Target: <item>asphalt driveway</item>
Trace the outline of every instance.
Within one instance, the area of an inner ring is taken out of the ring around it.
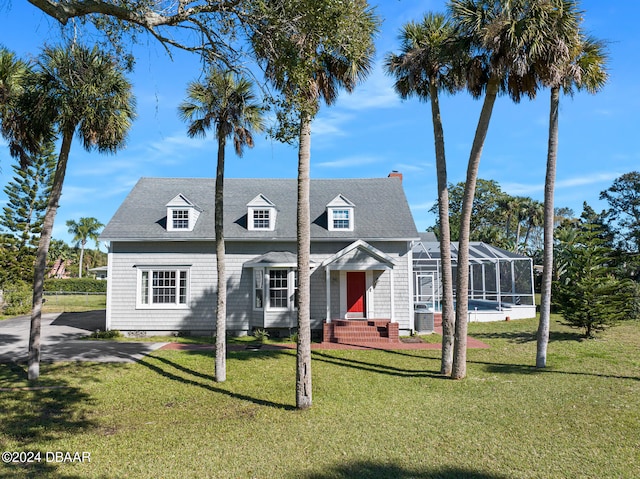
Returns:
[[[100,341],[82,340],[81,338],[90,334],[98,329],[105,330],[105,310],[77,313],[48,313],[42,315],[41,348],[41,361],[47,362],[68,361],[133,362],[161,347],[166,343]],[[28,353],[28,341],[30,326],[30,317],[22,316],[0,321],[0,363],[15,362],[21,363],[27,361]]]

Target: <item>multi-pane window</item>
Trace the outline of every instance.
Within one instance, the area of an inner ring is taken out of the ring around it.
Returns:
[[[288,271],[284,269],[274,269],[269,271],[269,308],[288,308]]]
[[[189,210],[185,209],[177,209],[172,211],[172,229],[189,229]]]
[[[270,224],[271,218],[271,211],[268,209],[253,209],[253,229],[270,229],[271,223]]]
[[[262,309],[263,307],[264,275],[264,271],[260,269],[254,272],[254,289],[255,293],[254,294],[255,298],[254,309]]]
[[[187,270],[142,270],[140,274],[140,299],[139,303],[142,305],[186,305],[188,300],[188,274]]]
[[[332,225],[334,230],[347,229],[347,230],[351,228],[351,223],[350,221],[351,217],[349,209],[333,209],[332,212]]]
[[[256,268],[253,273],[254,283],[254,310],[281,310],[285,309],[290,310],[297,308],[297,300],[298,284],[297,271],[292,268],[286,268],[268,269]]]

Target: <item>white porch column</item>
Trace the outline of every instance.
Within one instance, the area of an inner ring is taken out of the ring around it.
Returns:
[[[397,322],[395,316],[395,299],[394,276],[394,271],[393,269],[389,269],[390,277],[390,292],[391,298],[390,297],[391,314],[391,322]]]
[[[325,268],[326,296],[326,322],[329,323],[331,322],[331,315],[330,296],[331,298],[330,289],[330,269],[327,265]]]

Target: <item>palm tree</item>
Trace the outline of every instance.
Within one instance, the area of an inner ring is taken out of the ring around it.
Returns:
[[[21,168],[26,168],[29,162],[29,153],[35,153],[38,148],[38,140],[31,135],[29,129],[20,127],[20,121],[24,111],[18,107],[23,95],[26,79],[30,72],[30,65],[17,58],[14,54],[0,45],[0,135],[8,141],[10,154],[19,159]]]
[[[71,220],[67,220],[66,225],[68,228],[68,232],[73,235],[72,241],[73,241],[80,245],[79,274],[79,278],[82,278],[84,263],[84,253],[86,244],[88,239],[93,240],[98,248],[98,242],[99,230],[105,226],[95,218],[91,217],[81,217],[78,222]]]
[[[535,200],[529,199],[527,207],[526,217],[527,219],[527,226],[522,248],[524,251],[528,251],[530,234],[534,228],[541,225],[543,221],[544,213],[544,207],[543,203]]]
[[[543,70],[543,79],[551,87],[548,148],[544,198],[544,230],[543,267],[539,324],[537,334],[536,368],[545,368],[549,336],[552,280],[553,276],[554,214],[554,196],[558,141],[558,115],[561,90],[572,95],[574,88],[594,94],[604,87],[608,78],[606,67],[608,58],[603,41],[579,34],[576,38],[575,33],[580,19],[575,1],[564,0],[565,8],[561,13],[559,23],[569,28],[558,29],[559,35],[556,43],[568,51],[572,57],[567,61],[558,63],[556,68]]]
[[[359,81],[370,71],[374,48],[373,35],[377,30],[379,21],[365,0],[351,0],[343,2],[334,2],[330,0],[299,0],[283,3],[265,1],[263,14],[272,21],[264,23],[261,30],[257,31],[252,40],[256,55],[265,67],[265,73],[270,82],[284,95],[286,103],[295,109],[298,119],[297,265],[298,275],[298,309],[297,314],[298,330],[296,380],[296,405],[298,409],[306,409],[312,406],[310,301],[310,214],[309,210],[311,123],[318,110],[321,98],[328,105],[335,103],[340,87],[351,92]]]
[[[254,147],[252,132],[263,130],[262,117],[262,108],[256,101],[252,89],[252,82],[241,76],[211,68],[204,82],[193,82],[189,84],[187,92],[188,100],[179,105],[179,113],[183,120],[189,123],[188,132],[189,137],[206,137],[206,131],[214,125],[218,147],[215,192],[215,228],[217,283],[215,381],[222,382],[226,380],[226,294],[224,224],[224,182],[225,148],[227,139],[232,137],[236,154],[241,157],[245,146]]]
[[[401,51],[399,55],[391,54],[387,55],[385,65],[387,72],[396,78],[394,87],[403,99],[415,95],[421,100],[430,100],[434,136],[438,190],[438,204],[440,232],[439,237],[441,256],[442,280],[442,347],[441,374],[450,376],[453,361],[454,327],[455,316],[453,300],[453,285],[451,255],[451,235],[449,223],[449,199],[444,134],[439,103],[439,91],[454,93],[462,88],[458,67],[466,53],[454,26],[445,15],[430,13],[425,15],[421,23],[410,22],[405,25],[400,33]]]
[[[35,72],[30,85],[30,94],[35,101],[32,110],[34,121],[40,120],[54,126],[61,139],[59,154],[36,255],[32,314],[29,344],[28,379],[37,379],[39,375],[41,318],[43,285],[48,251],[55,217],[60,199],[72,142],[74,135],[78,135],[87,151],[95,149],[102,153],[113,153],[123,146],[126,134],[134,116],[135,101],[131,92],[131,87],[122,70],[111,57],[101,52],[97,46],[92,49],[76,44],[64,47],[45,47],[38,59]]]
[[[484,92],[484,99],[468,162],[460,227],[456,296],[456,326],[452,378],[458,379],[466,377],[466,355],[467,345],[468,285],[470,225],[479,163],[495,100],[500,92],[505,92],[517,103],[523,95],[534,98],[538,85],[528,57],[537,53],[545,44],[548,32],[545,22],[552,7],[551,2],[520,0],[451,0],[449,7],[453,18],[464,36],[469,38],[477,53],[468,70],[468,89],[476,98]]]

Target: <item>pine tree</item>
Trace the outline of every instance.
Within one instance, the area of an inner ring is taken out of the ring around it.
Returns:
[[[40,154],[34,155],[30,158],[30,163],[26,168],[22,168],[18,165],[13,165],[14,176],[11,182],[5,187],[4,191],[8,199],[7,204],[3,209],[3,213],[0,217],[0,223],[16,240],[16,246],[19,251],[25,247],[36,248],[50,191],[57,158],[54,152],[54,143],[47,143],[42,148]]]
[[[585,212],[582,217],[581,223],[575,226],[576,232],[571,237],[571,241],[559,244],[557,259],[561,264],[559,281],[556,282],[553,296],[557,307],[565,320],[574,327],[583,329],[587,338],[593,337],[595,333],[626,319],[633,319],[638,312],[634,310],[636,289],[632,280],[617,278],[612,264],[613,249],[607,245],[606,232],[601,224],[588,222],[594,219],[593,210],[588,209],[585,203]]]

